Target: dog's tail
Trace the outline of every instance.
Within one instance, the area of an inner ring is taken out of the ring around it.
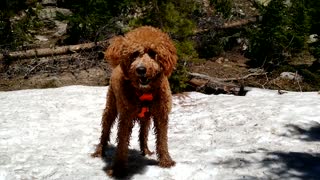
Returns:
[[[125,45],[125,38],[122,36],[117,36],[111,39],[110,40],[110,44],[105,53],[105,58],[108,63],[114,68],[120,64],[121,60],[121,51]]]

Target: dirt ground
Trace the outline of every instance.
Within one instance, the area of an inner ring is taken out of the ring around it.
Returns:
[[[51,88],[72,85],[107,86],[111,70],[109,66],[97,53],[87,52],[76,54],[54,57],[48,57],[36,59],[15,60],[9,63],[0,63],[0,91],[6,91],[39,88]],[[220,56],[209,60],[204,60],[197,62],[189,63],[187,66],[189,72],[194,72],[204,74],[216,78],[240,78],[258,71],[260,69],[250,69],[245,63],[249,60],[238,52],[234,51],[232,52],[227,52]],[[255,87],[273,89],[298,91],[307,89],[307,84],[295,81],[279,79],[276,74],[268,74],[264,75],[251,76],[242,80],[232,82],[247,87]]]
[[[241,85],[245,87],[256,87],[266,89],[286,90],[295,91],[308,91],[311,89],[310,85],[303,81],[292,80],[284,79],[280,78],[280,72],[267,73],[261,69],[257,68],[250,68],[246,63],[250,60],[239,52],[235,51],[231,51],[223,54],[223,55],[204,62],[194,63],[189,67],[189,72],[195,72],[207,75],[216,78],[226,79],[231,78],[238,78],[239,80],[232,82]],[[252,74],[252,75],[247,78],[242,78]],[[262,74],[260,75],[253,75],[254,74]]]
[[[111,70],[107,64],[103,59],[98,57],[97,53],[87,52],[82,53],[77,53],[70,55],[66,55],[51,57],[38,58],[32,59],[14,60],[8,63],[4,63],[0,64],[0,91],[4,91],[39,88],[51,88],[72,85],[106,86],[108,83]]]

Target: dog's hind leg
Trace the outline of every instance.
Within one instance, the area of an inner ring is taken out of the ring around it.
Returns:
[[[97,145],[96,150],[92,155],[94,157],[99,157],[104,156],[104,153],[109,141],[110,141],[110,137],[111,129],[115,121],[117,116],[116,101],[114,94],[110,85],[107,97],[106,107],[103,113],[101,125],[102,125],[102,130],[100,139],[100,143]]]
[[[150,127],[151,122],[151,118],[149,116],[148,118],[142,119],[140,121],[140,130],[139,135],[140,149],[142,153],[142,155],[151,155],[154,153],[149,150],[147,142],[148,140],[148,135]]]

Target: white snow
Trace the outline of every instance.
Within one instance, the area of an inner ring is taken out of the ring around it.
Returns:
[[[131,151],[129,160],[137,163],[130,166],[132,172],[128,178],[135,179],[218,179],[320,179],[320,95],[316,92],[290,92],[280,95],[275,91],[252,88],[246,96],[218,95],[206,95],[194,92],[181,95],[175,95],[173,99],[173,109],[170,115],[169,136],[169,151],[172,157],[177,163],[175,167],[164,169],[155,165],[156,156],[143,157],[136,154],[139,149],[138,140],[138,125],[134,127],[130,147]],[[94,145],[98,143],[101,129],[100,124],[102,112],[105,102],[107,87],[70,86],[56,89],[26,90],[5,92],[0,92],[0,180],[23,179],[110,179],[103,170],[110,161],[105,162],[98,158],[91,158],[90,153],[94,152]],[[148,136],[150,149],[155,151],[155,138],[152,130]],[[115,146],[116,130],[114,125],[112,136],[112,142]],[[110,153],[114,153],[114,147]]]

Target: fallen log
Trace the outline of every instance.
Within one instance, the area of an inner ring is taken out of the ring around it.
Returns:
[[[242,19],[235,21],[226,22],[220,27],[216,27],[222,29],[235,28],[239,27],[253,23],[257,22],[262,20],[262,16],[254,16],[256,17],[251,17],[243,19]]]
[[[201,92],[207,94],[230,94],[239,95],[243,94],[243,87],[240,86],[233,83],[224,82],[219,80],[219,79],[208,76],[203,74],[195,73],[188,73],[191,79],[187,82],[197,90],[195,91]]]
[[[66,54],[71,53],[78,52],[82,50],[86,50],[91,49],[97,46],[103,45],[106,42],[104,41],[99,41],[101,42],[96,42],[73,45],[64,46],[49,48],[31,49],[23,51],[19,51],[11,52],[0,54],[0,60],[3,60],[7,58],[12,59],[25,59],[35,57],[52,56]]]
[[[195,73],[191,73],[189,72],[188,74],[190,78],[188,82],[190,85],[196,89],[196,91],[201,92],[207,94],[232,94],[241,96],[245,95],[247,91],[241,83],[237,84],[229,81],[238,81],[246,79],[252,76],[266,75],[265,74],[265,72],[257,73],[253,73],[237,78],[223,78],[225,79],[218,78],[214,78],[203,74]]]
[[[220,25],[214,25],[208,28],[198,30],[194,33],[198,34],[205,33],[212,30],[220,30],[231,29],[240,28],[244,26],[245,26],[258,22],[262,21],[262,16],[252,16],[254,17],[249,17],[242,19],[231,21],[225,22]]]

